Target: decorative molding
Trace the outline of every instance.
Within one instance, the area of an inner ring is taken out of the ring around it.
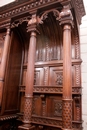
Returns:
[[[43,125],[52,126],[58,127],[59,128],[60,127],[61,129],[62,124],[62,120],[57,119],[53,118],[47,118],[43,117],[45,118],[41,117],[32,116],[32,123]]]
[[[76,59],[80,59],[80,49],[79,36],[78,31],[76,25],[73,26],[75,26],[74,31],[74,35],[75,47],[75,57]]]
[[[15,2],[12,6],[12,3],[10,7],[10,5],[8,5],[6,10],[5,10],[2,8],[1,7],[2,13],[1,15],[0,13],[0,20],[2,20],[6,18],[12,17],[12,18],[16,16],[17,15],[21,15],[21,14],[30,12],[31,10],[35,10],[34,11],[42,7],[42,6],[46,7],[44,6],[49,6],[50,3],[50,5],[53,4],[61,3],[61,5],[64,1],[65,2],[64,0],[40,0],[36,1],[38,0],[34,0],[32,1],[27,1],[23,3],[24,2],[19,1],[19,2],[15,4]],[[82,0],[70,0],[70,1],[66,0],[66,3],[68,2],[68,5],[71,1],[71,3],[72,8],[75,8],[75,11],[78,17],[79,25],[81,22],[82,15],[83,17],[85,15],[85,11],[84,7],[83,2]],[[10,8],[11,9],[8,8],[9,6]]]
[[[80,65],[75,65],[75,86],[80,86],[81,82],[80,84]]]
[[[37,20],[39,24],[43,24],[43,22],[47,17],[48,19],[48,15],[50,12],[54,12],[53,13],[56,18],[56,20],[59,20],[60,18],[60,12],[59,11],[55,9],[50,9],[52,10],[48,10],[44,12],[41,16],[40,18],[38,15]]]
[[[79,24],[81,24],[81,20],[84,15],[87,14],[85,12],[84,3],[83,5],[83,0],[71,0],[71,4],[73,7],[75,11],[77,18]]]
[[[11,120],[9,119],[14,119],[18,118],[18,115],[6,115],[4,116],[0,116],[0,121]]]
[[[49,118],[48,116],[48,118],[36,116],[32,115],[32,123],[37,124],[50,126],[50,125],[55,127],[59,127],[57,128],[62,127],[62,119],[59,120],[58,118]],[[78,121],[72,121],[72,128],[79,130],[82,129],[82,122],[80,121],[76,122]],[[17,119],[21,121],[23,120],[23,114],[18,113],[19,118]]]
[[[72,87],[72,93],[75,94],[81,94],[82,90],[82,88],[80,87]]]
[[[44,85],[48,85],[48,81],[49,71],[49,67],[44,67]]]
[[[58,93],[56,94],[61,93],[62,95],[63,89],[62,87],[52,86],[40,86],[36,85],[38,86],[34,85],[33,92],[36,93]],[[82,88],[80,87],[72,87],[72,94],[81,94]],[[25,92],[25,86],[20,85],[19,88],[20,92]]]
[[[16,8],[12,9],[12,8],[8,11],[5,12],[4,10],[4,13],[0,15],[0,19],[9,17],[13,17],[13,16],[21,14],[21,13],[30,12],[29,10],[33,9],[37,10],[37,6],[38,8],[43,5],[44,6],[48,5],[46,4],[52,4],[50,3],[54,4],[52,3],[58,3],[63,1],[65,0],[57,0],[59,1],[53,0],[48,1],[50,0],[37,0],[39,1],[34,0],[31,2],[29,1],[24,3],[24,5],[22,2],[22,6],[19,2],[19,7],[15,9]]]
[[[27,16],[25,17],[24,17],[14,21],[14,22],[11,23],[11,28],[17,27],[24,22],[28,22],[30,20],[31,16]]]
[[[34,91],[32,92],[37,93],[62,93],[63,89],[62,87],[58,87],[48,86],[49,87],[45,86],[34,86]]]

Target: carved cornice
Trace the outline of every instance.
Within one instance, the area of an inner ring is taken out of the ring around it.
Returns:
[[[6,11],[7,10],[3,11],[2,12],[0,15],[0,19],[10,17],[14,17],[15,15],[19,15],[25,13],[26,12],[30,12],[32,10],[37,10],[37,9],[42,7],[43,5],[43,7],[53,4],[58,3],[63,1],[65,0],[56,0],[58,1],[54,0],[49,0],[51,1],[47,0],[35,0],[31,1],[24,2],[20,5],[19,3],[19,6],[15,7],[14,5],[13,8],[10,9]]]
[[[13,4],[9,4],[6,6],[6,10],[5,7],[5,6],[1,8],[0,9],[0,20],[3,21],[7,18],[7,19],[12,18],[16,17],[14,16],[19,16],[19,15],[21,16],[22,14],[29,13],[32,11],[36,11],[36,13],[38,9],[44,8],[55,4],[55,7],[57,7],[57,4],[60,3],[61,5],[61,7],[67,3],[71,5],[71,8],[75,8],[75,12],[80,25],[82,16],[86,15],[85,14],[85,12],[83,2],[82,0],[49,0],[51,1],[47,0],[32,0],[28,1],[30,0],[25,0],[25,3],[24,0],[22,0],[18,2],[13,2]]]
[[[83,0],[71,0],[71,4],[74,9],[77,19],[79,24],[81,24],[81,20],[84,15],[87,14],[85,12],[84,3],[83,5]]]

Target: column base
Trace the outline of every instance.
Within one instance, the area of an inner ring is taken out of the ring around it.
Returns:
[[[20,126],[19,125],[18,130],[32,130],[36,127],[34,126],[32,126],[29,124],[24,124]]]

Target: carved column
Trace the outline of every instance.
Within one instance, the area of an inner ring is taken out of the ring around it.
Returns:
[[[10,27],[8,27],[7,30],[5,38],[3,52],[0,66],[0,105],[1,107],[2,98],[2,94],[4,81],[6,68],[6,65],[8,54],[10,42]]]
[[[34,77],[34,68],[35,60],[36,46],[36,34],[37,36],[36,32],[37,34],[36,25],[37,21],[36,19],[36,15],[33,15],[32,18],[28,23],[28,32],[30,32],[30,41],[28,55],[28,62],[27,67],[26,82],[25,97],[25,102],[24,111],[24,115],[23,120],[24,124],[27,124],[27,128],[30,129],[31,129],[31,123],[32,109],[33,91]]]
[[[63,26],[63,102],[62,117],[63,124],[62,125],[62,129],[65,130],[72,130],[72,74],[71,70],[72,72],[71,64],[72,66],[71,59],[71,31],[72,19],[73,21],[71,11],[67,8],[69,7],[64,7],[63,11],[60,14],[61,18],[60,20],[60,24],[64,25]]]

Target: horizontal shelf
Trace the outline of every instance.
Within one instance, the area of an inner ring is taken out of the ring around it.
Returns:
[[[34,85],[33,92],[36,93],[41,93],[54,94],[62,94],[63,92],[63,87],[53,86],[42,86]],[[80,87],[72,87],[72,94],[81,94],[82,88]],[[25,86],[24,85],[20,85],[19,88],[20,93],[21,92],[25,92]]]
[[[35,67],[44,66],[62,66],[63,64],[63,60],[54,60],[56,61],[43,62],[35,62]],[[82,62],[82,60],[80,59],[73,59],[71,60],[72,64],[72,65],[81,64]],[[26,68],[27,68],[27,64],[24,64],[23,67]]]

